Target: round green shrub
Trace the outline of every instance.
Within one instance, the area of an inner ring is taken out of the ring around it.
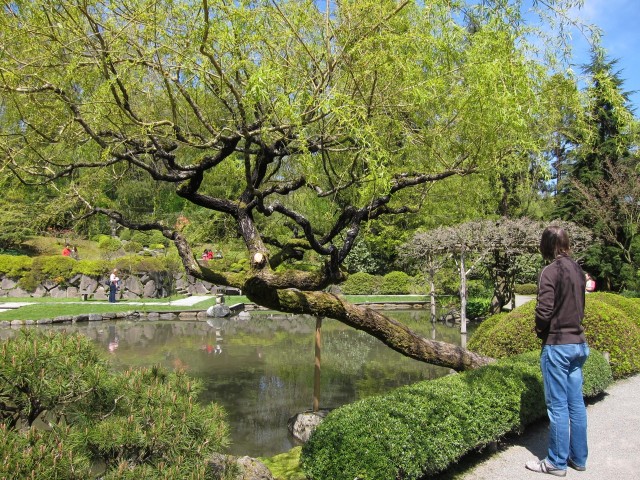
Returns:
[[[122,242],[118,238],[108,237],[103,237],[98,244],[99,249],[104,252],[108,255],[112,254],[118,251],[122,247]]]
[[[142,244],[138,242],[134,241],[130,241],[126,243],[125,243],[123,247],[126,253],[136,253],[142,250],[143,248]]]
[[[362,272],[358,272],[349,276],[346,281],[341,284],[342,293],[346,295],[372,295],[380,293],[380,289],[381,277]]]
[[[614,378],[619,378],[640,372],[640,322],[634,314],[636,307],[633,300],[609,294],[591,294],[586,296],[585,316],[583,323],[587,340],[591,348],[609,353]],[[535,302],[531,301],[521,306],[509,313],[490,318],[487,325],[482,325],[475,331],[468,344],[469,349],[494,358],[501,358],[541,348],[541,343],[534,332]]]
[[[409,294],[412,282],[412,277],[403,272],[397,271],[393,271],[383,276],[380,286],[380,293],[387,295],[404,295]]]

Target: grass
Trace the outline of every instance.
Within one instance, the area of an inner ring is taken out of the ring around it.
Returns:
[[[302,447],[295,447],[287,452],[268,458],[259,458],[260,461],[266,465],[277,480],[305,480],[306,478],[302,472],[299,465],[301,451]]]
[[[34,298],[30,297],[22,298],[10,297],[0,298],[0,309],[3,303],[9,302],[30,303],[25,306],[0,313],[0,321],[7,320],[36,320],[46,318],[54,318],[60,316],[73,316],[83,314],[136,311],[143,312],[169,312],[194,310],[195,311],[205,310],[216,303],[216,297],[212,296],[191,306],[166,305],[166,303],[184,298],[185,296],[176,295],[170,297],[155,299],[120,300],[113,305],[106,300],[94,300],[82,301],[78,298],[58,298],[46,297]],[[359,295],[357,296],[346,296],[348,301],[356,303],[381,303],[399,301],[424,301],[427,297],[418,295],[392,296],[369,296]],[[230,305],[241,303],[252,303],[244,296],[225,296],[225,304]]]
[[[60,316],[73,316],[83,314],[136,311],[143,312],[169,312],[195,310],[205,310],[216,303],[216,297],[212,296],[192,306],[164,305],[171,300],[177,300],[185,296],[175,296],[162,299],[147,299],[132,301],[122,300],[112,305],[106,300],[101,301],[95,300],[82,301],[78,299],[60,299],[48,297],[38,298],[6,298],[0,299],[0,309],[3,302],[28,302],[32,304],[0,313],[0,320],[36,320],[46,318],[54,318]],[[232,305],[238,303],[249,303],[245,296],[225,296],[225,304]]]

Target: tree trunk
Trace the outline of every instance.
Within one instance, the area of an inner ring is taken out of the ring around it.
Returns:
[[[436,301],[435,288],[434,275],[430,275],[429,279],[430,289],[430,306],[431,322],[435,324],[436,320],[437,320],[436,315]]]
[[[466,335],[467,332],[466,327],[466,316],[467,294],[466,280],[465,259],[465,253],[463,249],[460,254],[460,299],[461,303],[460,314],[461,330],[461,334]]]
[[[494,362],[491,358],[482,356],[458,346],[425,338],[414,332],[404,325],[372,309],[351,304],[341,297],[327,292],[303,291],[294,289],[268,290],[263,282],[249,282],[243,290],[249,299],[262,306],[284,312],[326,317],[335,319],[358,330],[363,331],[377,338],[394,350],[408,357],[431,364],[445,367],[460,371],[476,368]],[[260,289],[256,290],[253,285],[261,285]]]
[[[313,408],[313,412],[319,412],[320,394],[321,364],[321,337],[322,317],[318,316],[316,319],[315,340],[315,357],[314,380]]]

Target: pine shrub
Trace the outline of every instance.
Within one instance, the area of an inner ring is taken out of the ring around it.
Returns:
[[[197,401],[202,385],[181,372],[170,372],[160,367],[114,372],[89,339],[81,335],[21,330],[15,337],[7,340],[1,345],[0,368],[0,447],[3,460],[0,464],[0,478],[54,478],[77,479],[96,478],[95,468],[102,464],[103,470],[99,476],[104,479],[205,478],[206,458],[228,444],[228,433],[222,409],[214,403],[202,405]]]

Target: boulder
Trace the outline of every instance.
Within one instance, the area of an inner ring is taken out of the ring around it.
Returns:
[[[8,291],[8,295],[6,296],[13,297],[17,297],[21,298],[30,297],[30,293],[19,287],[16,288]]]
[[[17,284],[17,282],[7,277],[4,277],[0,283],[0,288],[4,290],[10,290],[15,288]]]
[[[97,289],[98,285],[98,280],[85,275],[83,275],[80,281],[79,290],[85,292],[89,293],[93,292]]]
[[[326,409],[322,409],[317,412],[313,412],[309,411],[297,414],[291,417],[288,421],[288,428],[292,435],[298,440],[302,442],[307,442],[314,429],[319,425],[329,412],[330,410]]]
[[[156,298],[157,296],[157,288],[156,283],[154,280],[150,279],[144,284],[143,292],[143,296],[146,298]]]
[[[241,457],[236,457],[215,452],[207,463],[207,477],[234,480],[275,480],[268,468],[258,460],[247,456]]]
[[[230,308],[224,304],[217,304],[208,308],[206,312],[208,317],[217,317],[217,318],[229,316],[230,312]]]
[[[131,275],[126,278],[123,283],[123,287],[130,292],[134,293],[138,296],[142,295],[144,288],[144,286],[140,280],[137,276]]]

